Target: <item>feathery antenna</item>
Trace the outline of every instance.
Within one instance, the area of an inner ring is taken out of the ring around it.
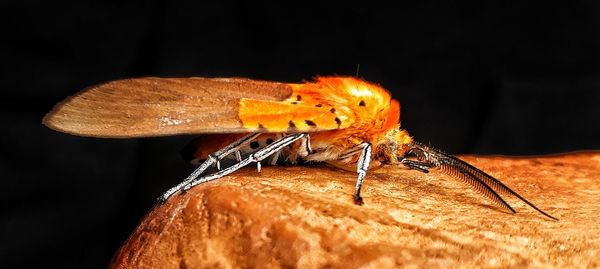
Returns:
[[[455,157],[433,148],[417,142],[413,142],[410,146],[410,150],[405,154],[417,157],[418,161],[410,160],[406,158],[401,158],[400,162],[410,169],[414,169],[423,172],[428,172],[428,168],[438,168],[444,173],[461,180],[470,185],[472,188],[498,205],[514,213],[515,211],[498,193],[506,195],[513,195],[543,215],[553,220],[557,221],[559,220],[540,209],[497,179],[477,168]]]

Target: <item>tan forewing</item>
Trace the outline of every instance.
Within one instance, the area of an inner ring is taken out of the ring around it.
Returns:
[[[238,78],[158,78],[150,77],[113,81],[88,88],[56,105],[52,111],[44,118],[43,123],[53,129],[72,134],[84,136],[116,138],[162,136],[180,134],[215,133],[239,133],[253,131],[243,127],[238,115],[238,103],[241,98],[278,101],[288,98],[292,93],[291,87],[286,83],[269,82]]]

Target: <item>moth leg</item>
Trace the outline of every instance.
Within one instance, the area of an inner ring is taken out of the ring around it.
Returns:
[[[370,143],[364,142],[356,146],[356,150],[349,151],[355,154],[360,152],[360,154],[357,163],[357,171],[356,169],[358,175],[357,180],[355,187],[355,192],[353,198],[355,204],[359,205],[363,205],[363,200],[360,194],[365,176],[371,161],[371,152],[372,148]],[[345,154],[341,156],[348,155]],[[347,156],[350,157],[351,155]]]
[[[196,185],[220,178],[224,176],[234,172],[247,165],[253,162],[259,163],[261,161],[278,152],[289,145],[302,138],[307,135],[303,133],[297,133],[285,136],[280,139],[275,141],[269,145],[251,154],[246,158],[239,162],[231,166],[217,172],[213,174],[198,178],[192,180],[183,186],[183,191],[188,190]]]
[[[162,202],[166,201],[170,196],[179,191],[195,179],[202,173],[211,166],[217,164],[220,171],[219,161],[227,156],[232,153],[235,153],[237,158],[241,159],[239,149],[251,141],[258,137],[261,133],[254,133],[243,137],[222,149],[209,155],[205,161],[198,167],[182,182],[168,190],[160,196],[158,200]]]
[[[407,159],[403,158],[405,159],[400,160],[400,163],[411,169],[417,170],[424,173],[429,173],[429,169],[434,167],[435,166],[429,163],[423,162],[421,162]]]
[[[280,154],[282,152],[278,151],[276,152],[272,155],[270,162],[270,165],[276,165],[278,160],[279,160]]]
[[[313,150],[311,146],[310,139],[310,134],[309,136],[308,132],[304,138],[302,138],[302,145],[305,150],[307,155],[313,153]]]
[[[342,160],[348,158],[349,158],[359,153],[364,149],[359,145],[359,146],[354,147],[349,150],[342,153],[338,158],[338,160]]]

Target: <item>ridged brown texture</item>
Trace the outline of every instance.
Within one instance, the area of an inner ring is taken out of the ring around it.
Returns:
[[[110,82],[91,87],[59,103],[43,120],[44,124],[53,129],[76,135],[98,137],[137,137],[160,136],[178,134],[246,132],[238,118],[239,98],[249,98],[261,100],[282,100],[288,98],[292,91],[288,84],[237,78],[150,78],[128,79]]]
[[[510,214],[485,199],[458,180],[435,170],[428,174],[397,167],[387,167],[369,172],[365,185],[363,206],[353,205],[352,196],[356,174],[329,168],[309,167],[263,167],[261,174],[250,168],[219,180],[194,188],[186,194],[175,196],[165,204],[154,207],[112,260],[111,268],[278,268],[282,267],[385,268],[414,266],[418,268],[491,268],[519,267],[542,268],[595,268],[599,267],[600,245],[600,153],[580,153],[559,156],[520,158],[465,156],[464,160],[496,177],[547,212],[559,218],[558,222],[544,217],[511,195],[506,199],[518,213]]]

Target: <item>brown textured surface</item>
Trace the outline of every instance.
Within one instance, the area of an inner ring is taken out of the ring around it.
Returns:
[[[516,199],[506,199],[519,212],[513,215],[502,211],[459,182],[439,173],[424,174],[395,167],[386,167],[369,173],[365,183],[365,206],[355,206],[351,200],[355,179],[354,173],[321,167],[265,167],[260,174],[253,169],[247,169],[222,179],[194,188],[185,195],[176,195],[165,204],[152,209],[114,258],[112,268],[172,268],[289,267],[380,268],[413,266],[430,268],[467,267],[598,268],[600,264],[600,153],[578,153],[559,156],[520,158],[465,156],[463,159],[497,177],[519,193],[561,221],[555,222],[545,218]]]

